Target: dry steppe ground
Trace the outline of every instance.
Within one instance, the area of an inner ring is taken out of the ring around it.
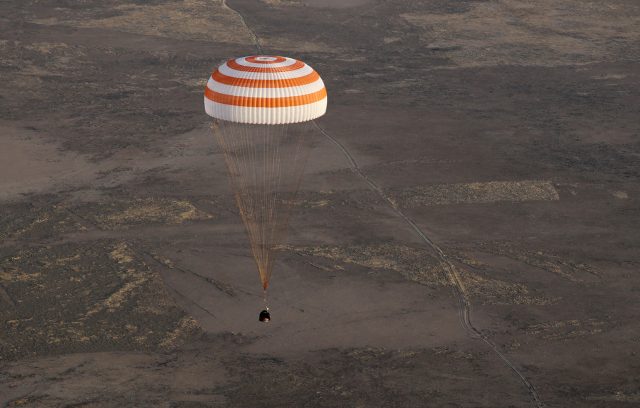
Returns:
[[[6,407],[519,407],[635,407],[640,405],[640,249],[640,4],[635,0],[386,0],[2,0],[0,18],[0,404]],[[225,169],[202,107],[202,88],[212,68],[229,57],[256,54],[256,40],[266,53],[301,58],[319,71],[328,87],[330,107],[318,131],[286,245],[282,246],[270,291],[274,322],[264,326],[255,319],[262,304],[260,284],[226,178]],[[466,327],[457,290],[470,304],[472,331]],[[357,169],[330,137],[339,142],[356,161]]]

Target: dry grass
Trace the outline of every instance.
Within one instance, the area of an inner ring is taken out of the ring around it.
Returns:
[[[468,295],[484,304],[505,305],[516,304],[539,305],[539,306],[554,304],[558,299],[532,295],[524,284],[504,281],[485,277],[479,274],[466,271],[461,271],[461,278]]]
[[[0,238],[5,239],[31,239],[35,240],[45,238],[57,234],[61,234],[72,232],[83,231],[84,227],[77,222],[63,206],[51,205],[35,206],[15,204],[17,205],[7,205],[7,211],[11,211],[13,217],[5,217],[0,220]]]
[[[477,247],[478,250],[487,253],[506,257],[543,270],[549,273],[554,274],[566,280],[574,282],[579,282],[587,280],[600,279],[600,273],[589,264],[579,262],[540,250],[522,248],[512,242],[498,241],[480,243]]]
[[[126,350],[163,350],[178,345],[198,330],[197,325],[178,308],[167,292],[160,276],[143,261],[128,244],[121,242],[101,241],[78,245],[66,244],[60,246],[24,249],[14,255],[0,260],[0,283],[12,301],[12,305],[4,305],[0,310],[0,320],[7,323],[4,330],[0,332],[0,361],[28,355],[42,355],[83,351]]]
[[[586,320],[576,320],[554,321],[531,325],[525,329],[528,334],[540,337],[546,340],[564,340],[579,337],[597,334],[602,332],[606,327],[606,323],[595,319],[588,319]]]
[[[616,403],[631,403],[640,404],[640,392],[634,391],[626,391],[618,390],[611,394],[605,395],[596,395],[588,396],[584,399],[595,401],[610,401]]]
[[[493,181],[491,182],[482,182],[432,185],[409,188],[396,193],[392,191],[391,196],[401,207],[412,208],[423,206],[461,204],[504,202],[547,201],[555,201],[559,199],[559,195],[552,183],[548,181]]]
[[[332,269],[344,269],[340,264],[351,264],[375,270],[389,270],[399,273],[407,279],[429,286],[443,286],[451,284],[443,273],[439,261],[426,250],[413,248],[402,245],[382,244],[378,245],[365,245],[344,247],[336,246],[303,247],[293,248],[294,251],[303,255],[325,259],[333,262]]]
[[[398,273],[407,279],[431,287],[444,287],[453,285],[439,260],[427,250],[400,245],[380,244],[342,247],[334,246],[304,247],[292,248],[293,251],[305,256],[323,259],[324,262],[313,263],[316,267],[329,271],[343,270],[349,264],[355,265],[377,271],[392,271]],[[460,276],[463,284],[469,296],[484,304],[519,304],[546,305],[554,303],[556,299],[531,294],[526,286],[520,283],[513,283],[491,278],[469,271],[461,271]],[[333,264],[328,266],[322,265],[328,260]]]
[[[90,216],[97,225],[104,229],[112,229],[125,228],[132,225],[152,224],[156,223],[165,224],[179,224],[188,221],[211,219],[212,215],[206,213],[198,209],[188,201],[183,200],[146,198],[127,201],[117,201],[109,204],[99,205],[96,211],[91,212]]]
[[[158,345],[165,350],[173,350],[185,342],[189,338],[200,330],[200,328],[196,320],[190,316],[185,316],[180,321],[175,329],[167,335],[163,341]]]

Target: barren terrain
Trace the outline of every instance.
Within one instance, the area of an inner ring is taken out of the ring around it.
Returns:
[[[632,407],[640,405],[640,326],[637,315],[640,287],[640,6],[636,0],[581,1],[365,0],[4,0],[0,18],[0,404],[5,407],[595,407]],[[262,290],[230,189],[223,161],[202,106],[202,89],[212,69],[227,58],[259,52],[304,59],[322,75],[329,93],[329,112],[321,119],[286,246],[282,245],[270,288],[271,324],[259,324]]]

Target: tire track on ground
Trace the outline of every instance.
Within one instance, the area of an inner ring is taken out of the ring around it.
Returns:
[[[493,351],[518,378],[527,389],[533,401],[538,408],[545,407],[533,385],[510,359],[499,349],[497,345],[472,324],[470,313],[471,307],[465,287],[456,268],[439,246],[425,234],[415,222],[405,214],[391,198],[387,196],[381,188],[363,171],[347,148],[319,125],[317,121],[313,121],[319,132],[340,150],[349,163],[350,169],[356,174],[391,207],[395,214],[401,218],[420,238],[426,244],[435,252],[444,265],[447,276],[453,284],[453,292],[458,302],[458,312],[461,325],[471,337],[479,339],[489,346]],[[226,0],[222,0],[223,6],[237,15],[241,22],[252,38],[257,53],[262,54],[264,50],[255,31],[251,29],[242,14],[228,5]]]
[[[265,53],[259,39],[255,31],[250,28],[242,14],[228,5],[226,0],[222,0],[221,4],[223,8],[225,8],[235,14],[240,20],[243,26],[247,31],[251,37],[253,42],[254,47],[255,47],[258,54]]]
[[[152,254],[134,247],[134,251],[142,256],[143,261],[147,262],[147,265],[154,264],[163,269],[168,273],[172,273],[177,268],[171,268],[159,260]],[[165,281],[166,287],[180,297],[191,303],[199,309],[204,312],[212,318],[217,319],[214,313],[209,310],[200,304],[191,299],[191,298],[174,287]],[[210,282],[205,278],[200,275],[190,271],[179,269],[180,272],[185,273],[190,273],[202,279],[215,286],[214,284]]]

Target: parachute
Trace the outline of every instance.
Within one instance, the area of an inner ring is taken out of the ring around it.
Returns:
[[[212,130],[223,153],[238,208],[246,230],[265,294],[269,285],[278,246],[282,244],[286,236],[288,220],[302,177],[312,143],[312,120],[321,116],[326,112],[327,94],[324,84],[317,72],[304,62],[285,57],[260,55],[238,58],[227,61],[214,71],[208,81],[204,95],[205,112],[213,118]]]

